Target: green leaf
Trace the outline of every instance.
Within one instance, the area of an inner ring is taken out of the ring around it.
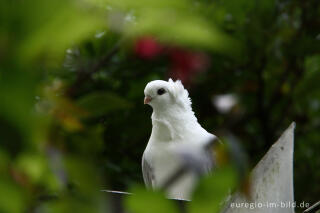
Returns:
[[[41,180],[44,176],[47,171],[48,166],[46,160],[42,155],[32,153],[27,153],[23,154],[20,154],[19,159],[18,157],[17,164],[18,168],[30,177],[32,181],[36,182]]]
[[[124,32],[127,36],[133,38],[145,35],[153,35],[168,43],[177,44],[194,48],[203,48],[228,53],[231,47],[234,52],[230,51],[232,53],[236,52],[240,47],[238,43],[229,36],[218,29],[214,24],[210,22],[200,13],[195,9],[198,7],[193,4],[194,2],[186,0],[158,1],[152,1],[140,0],[136,1],[124,0],[108,0],[109,5],[116,7],[118,9],[128,11],[132,11],[137,21],[131,22],[126,22],[126,26]]]
[[[25,204],[25,197],[23,192],[20,187],[19,187],[10,180],[5,179],[1,178],[0,181],[1,196],[0,197],[0,212],[4,212],[17,213],[24,212]]]
[[[134,9],[149,8],[177,8],[184,9],[188,8],[188,1],[182,0],[167,0],[159,1],[139,0],[134,1],[128,0],[94,0],[97,2],[103,2],[114,7],[120,8],[123,9],[129,9],[136,8]]]
[[[182,11],[162,10],[143,10],[138,20],[137,24],[132,25],[128,28],[127,33],[132,36],[138,36],[146,34],[152,34],[167,42],[177,44],[190,46],[195,47],[199,47],[212,49],[221,50],[226,47],[230,43],[234,41],[226,35],[218,30],[217,28],[200,17],[186,13]]]
[[[139,186],[137,186],[131,190],[134,194],[135,195],[130,196],[129,195],[125,201],[125,204],[129,211],[133,213],[151,213],[149,212],[156,213],[170,213],[179,212],[176,210],[178,210],[173,201],[170,200],[165,198],[165,197],[162,193],[158,192],[149,191],[144,188],[145,187]]]
[[[309,76],[315,74],[315,73],[320,71],[320,54],[316,54],[308,57],[306,57],[305,62],[305,68],[307,72],[307,76]]]
[[[67,212],[88,213],[93,213],[108,212],[106,206],[103,202],[105,203],[105,200],[103,200],[99,197],[95,197],[96,199],[97,200],[91,199],[83,199],[85,198],[80,199],[77,197],[65,196],[63,197],[57,201],[44,203],[41,204],[41,210],[40,212],[52,213],[63,212]],[[96,202],[99,201],[101,202]]]
[[[87,195],[94,195],[98,193],[99,191],[99,178],[98,173],[95,166],[92,163],[91,159],[88,157],[81,157],[74,155],[74,156],[69,154],[64,160],[64,161],[68,176],[70,180],[74,185],[76,190]]]
[[[131,105],[131,104],[123,98],[113,93],[107,92],[95,92],[84,96],[79,99],[77,103],[81,107],[86,110],[93,116],[100,116],[116,110],[125,109],[132,106]]]
[[[295,91],[296,97],[297,95],[296,100],[300,101],[310,99],[314,99],[314,97],[316,97],[320,95],[320,90],[318,86],[318,80],[320,77],[320,54],[316,54],[306,57],[304,62],[305,74],[303,77],[302,81],[296,86]]]
[[[200,212],[203,213],[214,213],[219,212],[222,206],[221,205],[228,194],[230,190],[234,188],[237,182],[236,174],[234,170],[230,167],[225,167],[227,168],[222,168],[215,170],[212,176],[205,177],[200,183],[196,189],[193,198],[192,202],[190,204],[190,213],[196,213]]]
[[[31,28],[24,37],[21,44],[20,53],[21,59],[24,61],[38,57],[42,54],[47,57],[50,56],[51,59],[56,58],[58,56],[63,56],[65,49],[75,43],[77,43],[87,37],[94,34],[96,30],[100,29],[105,26],[105,22],[103,18],[99,16],[100,12],[99,10],[94,12],[84,8],[91,6],[79,2],[70,0],[64,1],[59,0],[57,1],[38,1],[32,5],[36,4],[37,5],[35,9],[27,8],[29,13],[26,13],[26,17],[25,24]]]

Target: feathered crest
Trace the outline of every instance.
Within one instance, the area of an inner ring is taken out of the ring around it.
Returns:
[[[171,93],[177,101],[179,103],[187,109],[191,109],[192,111],[191,104],[191,99],[189,98],[189,94],[187,90],[184,87],[181,81],[179,80],[174,81],[170,78],[168,81],[168,82],[170,86]]]

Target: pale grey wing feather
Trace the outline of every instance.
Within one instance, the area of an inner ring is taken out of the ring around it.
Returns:
[[[152,183],[154,180],[154,175],[153,170],[151,166],[145,158],[145,157],[143,154],[142,161],[142,170],[144,182],[147,187],[148,188],[152,188]]]
[[[188,168],[192,170],[197,174],[200,176],[210,173],[216,166],[216,158],[213,147],[219,140],[218,138],[212,135],[210,135],[210,136],[207,143],[202,149],[195,152],[194,150],[187,148],[189,149],[180,149],[179,148],[178,153],[183,160],[184,165]]]
[[[211,172],[211,170],[215,169],[216,165],[216,154],[214,150],[215,146],[220,143],[221,143],[220,139],[213,135],[211,135],[215,137],[211,137],[209,141],[209,142],[205,147],[205,159],[204,169],[205,173],[207,173]]]

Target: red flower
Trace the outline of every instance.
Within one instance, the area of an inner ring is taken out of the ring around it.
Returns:
[[[206,70],[209,64],[209,59],[207,55],[203,53],[190,51],[180,48],[174,47],[170,47],[160,43],[154,38],[150,36],[146,36],[136,40],[134,48],[135,54],[144,59],[152,59],[160,54],[164,54],[168,56],[171,62],[171,66],[169,76],[175,79],[180,79],[183,83],[187,84],[191,83],[192,80],[197,73]]]
[[[162,47],[153,37],[147,36],[148,37],[143,37],[137,40],[135,44],[134,49],[135,53],[142,58],[147,59],[151,59],[155,57],[160,54],[163,48]]]
[[[174,49],[170,50],[170,56],[172,63],[171,71],[170,74],[172,78],[178,79],[187,84],[191,82],[192,78],[199,72],[203,71],[207,68],[209,64],[209,60],[207,56],[205,54],[197,52],[193,52],[181,49]]]

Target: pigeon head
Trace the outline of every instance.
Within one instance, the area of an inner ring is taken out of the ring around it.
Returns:
[[[144,91],[145,96],[144,103],[149,105],[155,110],[164,110],[169,108],[178,107],[191,110],[191,101],[189,97],[188,91],[185,89],[180,80],[174,81],[171,78],[167,81],[159,80],[155,80],[148,83],[145,88]]]

